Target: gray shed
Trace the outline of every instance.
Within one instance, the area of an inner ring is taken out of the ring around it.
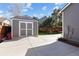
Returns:
[[[37,36],[38,34],[38,21],[32,18],[33,17],[25,16],[18,16],[11,18],[12,19],[11,22],[11,27],[12,37],[22,37],[33,36]]]

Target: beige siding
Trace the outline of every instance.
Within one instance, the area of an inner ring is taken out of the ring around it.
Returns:
[[[79,43],[79,4],[77,3],[74,4],[71,4],[68,8],[63,11],[63,16],[64,16],[63,20],[64,20],[63,27],[64,35],[66,36],[63,36],[67,38],[68,32],[68,25],[70,29],[69,34],[69,39],[74,41],[78,41]],[[72,35],[72,33],[73,33],[73,34]]]

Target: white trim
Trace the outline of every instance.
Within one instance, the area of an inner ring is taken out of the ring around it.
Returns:
[[[66,4],[62,10],[60,12],[64,11],[71,3],[67,3],[69,4]]]
[[[19,38],[20,36],[20,20],[19,22]]]
[[[19,21],[19,37],[21,37],[21,30],[20,32],[21,28],[20,25],[21,23],[25,23],[26,25],[26,30],[25,28],[26,32],[26,37],[27,35],[27,24],[30,23],[32,24],[32,30],[31,28],[32,32],[32,36],[33,34],[33,22],[29,22]],[[29,28],[29,30],[30,30],[30,29]]]
[[[64,12],[62,12],[62,34],[64,38]]]
[[[13,39],[13,20],[11,20],[11,35]]]
[[[32,24],[32,36],[34,31],[33,32],[34,27],[33,29],[34,23],[33,21]]]
[[[37,22],[37,36],[38,34],[39,28],[38,21]]]
[[[27,22],[26,25],[26,30],[25,28],[26,32],[26,37],[27,35]]]

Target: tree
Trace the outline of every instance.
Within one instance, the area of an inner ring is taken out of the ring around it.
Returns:
[[[43,21],[42,25],[44,29],[45,27],[45,31],[51,33],[52,33],[51,26],[52,17],[49,16],[45,21]]]
[[[51,25],[52,17],[48,17],[43,23],[43,26],[50,27],[51,27]]]
[[[7,11],[9,12],[13,15],[11,16],[19,16],[23,13],[22,12],[23,7],[27,4],[25,3],[13,3],[9,6],[12,7]]]
[[[33,20],[34,19],[39,21],[38,17],[33,16]]]
[[[56,27],[60,24],[61,24],[61,20],[62,16],[61,18],[62,14],[60,13],[59,13],[61,9],[55,9],[51,15],[52,15],[52,20],[51,24]]]
[[[60,30],[61,25],[62,27],[62,21],[61,20],[62,16],[61,18],[62,14],[58,12],[60,12],[60,9],[55,9],[51,15],[52,16],[50,16],[47,18],[45,18],[47,19],[42,22],[41,28],[45,30],[46,32],[51,33],[55,31],[55,32],[59,32],[57,31]]]

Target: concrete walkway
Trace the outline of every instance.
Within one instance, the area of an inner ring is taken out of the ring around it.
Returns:
[[[73,46],[60,42],[57,41],[57,38],[61,37],[61,34],[57,34],[55,35],[40,35],[37,37],[31,37],[21,38],[18,40],[11,41],[7,41],[0,43],[0,56],[26,56],[24,55],[29,56],[27,55],[34,56],[46,56],[61,55],[79,55],[79,48]]]

